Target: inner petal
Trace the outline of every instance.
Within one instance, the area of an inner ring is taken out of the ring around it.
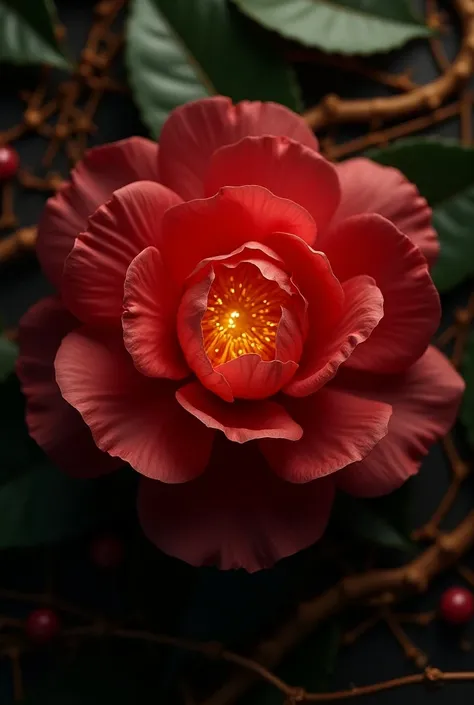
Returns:
[[[234,267],[219,265],[215,266],[215,277],[208,294],[208,306],[201,322],[205,352],[214,367],[246,354],[256,353],[265,361],[275,360],[276,338],[283,307],[290,308],[291,294],[283,289],[277,282],[265,277],[258,267],[248,262],[243,262]]]

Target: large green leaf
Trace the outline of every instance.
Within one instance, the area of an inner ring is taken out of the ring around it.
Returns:
[[[466,384],[466,388],[460,414],[460,418],[466,429],[467,437],[471,445],[474,446],[474,333],[469,340],[463,363],[463,376]]]
[[[266,36],[254,36],[254,29],[224,0],[133,0],[127,27],[126,59],[132,90],[145,122],[154,136],[157,136],[166,117],[173,108],[188,101],[214,94],[228,95],[234,100],[250,99],[273,100],[284,104],[296,110],[300,109],[296,82],[291,70],[268,43]]]
[[[5,337],[0,335],[0,382],[2,382],[13,372],[18,352],[17,345]]]
[[[0,0],[0,61],[18,64],[47,64],[60,68],[67,68],[69,65],[58,44],[54,31],[54,22],[56,15],[53,0]]]
[[[455,140],[424,138],[415,138],[398,142],[386,148],[370,152],[368,156],[382,164],[397,167],[414,183],[433,208],[433,221],[439,235],[441,246],[441,253],[433,272],[433,277],[439,292],[446,292],[474,273],[474,149],[462,146]]]
[[[394,49],[415,38],[429,36],[431,32],[413,12],[407,0],[234,0],[241,10],[265,27],[304,44],[317,47],[325,51],[346,54],[369,54]]]

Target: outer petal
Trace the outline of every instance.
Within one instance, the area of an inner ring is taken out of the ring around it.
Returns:
[[[416,186],[407,180],[399,170],[377,164],[366,158],[355,158],[336,165],[341,185],[342,198],[334,219],[333,226],[350,216],[367,212],[378,213],[391,221],[420,248],[432,267],[440,249],[436,232],[432,225],[432,212],[425,199],[421,197]]]
[[[257,184],[263,186],[279,197],[290,199],[305,208],[313,218],[318,229],[326,227],[336,210],[340,200],[340,187],[335,167],[315,151],[285,137],[248,137],[237,143],[223,147],[213,154],[205,182],[205,195],[211,196],[224,186],[242,186],[248,184]]]
[[[390,404],[359,397],[333,388],[326,387],[315,394],[303,399],[286,401],[285,406],[291,415],[303,428],[303,436],[301,440],[292,444],[285,441],[262,441],[260,446],[272,469],[283,478],[291,482],[305,483],[335,472],[366,457],[374,447],[387,434],[387,427],[392,411]]]
[[[334,493],[333,478],[325,478],[303,486],[287,483],[271,472],[253,444],[235,445],[223,439],[207,471],[193,482],[175,486],[143,480],[139,492],[139,514],[144,531],[157,546],[166,552],[196,566],[217,564],[221,569],[244,568],[251,572],[270,567],[281,558],[293,554],[317,541],[325,529],[330,514]]]
[[[281,405],[275,402],[264,400],[257,402],[236,401],[230,404],[221,400],[206,389],[198,382],[192,382],[177,391],[176,398],[182,407],[208,427],[222,431],[230,441],[241,443],[260,438],[283,438],[293,441],[298,440],[302,434],[302,429],[289,415]]]
[[[166,380],[153,380],[138,373],[118,337],[109,337],[96,330],[83,328],[65,337],[57,354],[55,364],[57,382],[65,399],[79,411],[91,430],[96,444],[111,455],[119,457],[143,475],[171,483],[185,482],[200,474],[208,462],[214,433],[182,409],[175,399],[176,384]]]
[[[189,373],[177,338],[176,325],[177,308],[179,301],[177,293],[166,275],[160,251],[153,247],[149,247],[140,253],[132,262],[128,269],[125,282],[124,309],[122,320],[125,347],[131,355],[138,370],[143,374],[153,377],[166,377],[172,379],[181,379]]]
[[[348,359],[359,344],[367,340],[383,317],[383,297],[374,280],[366,276],[359,276],[344,282],[342,287],[345,295],[343,312],[330,337],[325,338],[312,335],[307,343],[305,352],[305,356],[301,362],[301,366],[295,376],[284,389],[287,394],[298,397],[312,394],[334,377],[341,364]]]
[[[464,382],[445,357],[435,347],[429,347],[425,354],[405,374],[390,376],[365,375],[345,370],[337,382],[359,394],[391,404],[393,408],[393,414],[389,423],[388,434],[361,463],[354,464],[337,474],[336,479],[341,488],[354,495],[371,497],[386,494],[401,486],[410,476],[417,473],[421,460],[435,441],[446,434],[454,423],[464,387]]]
[[[161,226],[162,218],[167,209],[181,202],[178,196],[160,184],[142,181],[124,187],[114,192],[112,198],[98,209],[89,220],[88,229],[77,237],[72,251],[66,260],[62,282],[62,293],[67,306],[81,321],[94,325],[111,325],[119,323],[122,312],[125,276],[130,263],[142,250],[151,245],[159,246],[161,237]]]
[[[265,188],[258,186],[224,187],[212,198],[193,201],[176,206],[168,211],[163,220],[163,242],[162,249],[164,260],[176,282],[181,284],[185,279],[203,259],[230,253],[251,240],[265,244],[272,232],[279,231],[290,232],[307,242],[312,242],[316,234],[314,221],[305,209],[291,201],[276,197]]]
[[[71,180],[66,184],[48,201],[39,225],[37,247],[37,254],[44,272],[54,286],[59,289],[65,260],[73,247],[76,236],[86,228],[88,218],[98,207],[109,199],[114,191],[129,183],[140,180],[158,181],[157,159],[158,155],[158,146],[152,141],[139,137],[133,137],[115,143],[94,148],[87,152],[83,160],[79,162],[71,174]]]
[[[366,274],[374,278],[384,297],[384,318],[368,340],[350,358],[350,365],[373,372],[394,373],[406,369],[422,355],[438,326],[440,318],[440,306],[439,297],[428,272],[426,260],[415,245],[392,224],[383,217],[373,214],[348,218],[334,231],[325,249],[336,276],[342,281],[361,274]]]
[[[83,421],[79,413],[63,399],[55,379],[54,361],[61,339],[79,324],[55,297],[50,297],[42,300],[33,306],[22,318],[19,331],[20,355],[17,366],[17,370],[27,402],[26,419],[30,434],[53,461],[58,466],[70,475],[80,477],[94,477],[110,472],[123,464],[120,460],[109,456],[98,449],[93,440],[89,429]]]
[[[181,195],[184,200],[203,197],[204,193],[203,181],[212,155],[218,148],[240,141],[244,137],[265,135],[286,136],[312,149],[317,151],[317,140],[302,118],[283,106],[277,104],[244,101],[234,106],[229,98],[215,97],[188,103],[173,111],[161,130],[159,161],[161,181]]]

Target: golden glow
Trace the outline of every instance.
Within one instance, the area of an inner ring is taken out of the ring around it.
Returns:
[[[266,279],[255,265],[243,262],[233,269],[224,266],[216,267],[215,278],[209,292],[207,309],[202,320],[202,326],[204,345],[207,355],[215,366],[249,353],[258,353],[263,360],[274,360],[277,329],[281,316],[281,305],[289,306],[290,295],[281,289],[277,283]]]

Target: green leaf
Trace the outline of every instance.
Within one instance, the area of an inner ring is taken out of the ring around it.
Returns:
[[[382,164],[396,167],[402,171],[408,179],[416,184],[421,193],[433,208],[433,222],[440,238],[441,248],[440,256],[433,270],[433,278],[438,289],[442,293],[448,291],[474,273],[474,148],[461,146],[456,140],[425,138],[414,138],[398,142],[386,148],[369,152],[367,156]]]
[[[18,348],[16,344],[6,338],[7,337],[0,336],[0,382],[2,382],[13,372],[18,353]]]
[[[466,385],[465,391],[461,408],[460,419],[466,429],[467,438],[472,447],[474,444],[474,334],[471,334],[466,350],[463,362],[463,375]]]
[[[401,46],[411,39],[430,36],[431,30],[413,13],[408,0],[330,0],[234,0],[241,10],[268,29],[278,32],[286,37],[328,52],[366,55],[377,52],[387,51]]]
[[[59,68],[68,68],[69,64],[62,52],[57,41],[54,31],[54,22],[57,17],[53,0],[0,0],[0,62],[7,62],[17,64],[47,64]]]
[[[301,109],[295,77],[291,69],[268,43],[266,36],[254,36],[254,29],[224,0],[133,0],[127,28],[126,61],[132,90],[145,122],[154,136],[158,135],[162,125],[170,111],[177,106],[189,101],[215,94],[229,95],[234,101],[245,99],[272,100],[286,105],[295,110]]]

